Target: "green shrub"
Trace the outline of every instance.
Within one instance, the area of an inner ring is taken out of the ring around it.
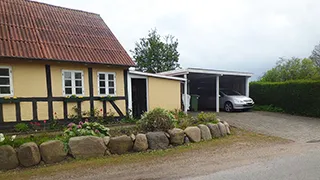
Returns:
[[[218,123],[217,118],[215,113],[206,113],[202,112],[198,114],[197,117],[197,124],[201,124],[214,123]]]
[[[3,145],[9,145],[15,148],[17,148],[23,144],[29,142],[34,142],[38,145],[39,145],[44,142],[51,140],[62,140],[64,139],[62,135],[54,135],[54,136],[43,133],[45,134],[37,135],[31,135],[25,136],[27,135],[22,135],[4,136],[4,137],[3,141],[0,141],[0,146]]]
[[[188,126],[192,126],[197,125],[197,118],[194,117],[190,115],[189,115],[187,116],[186,116],[183,118],[178,119],[175,123],[175,127],[182,129],[184,129],[188,127]]]
[[[95,122],[87,122],[83,123],[81,120],[78,125],[74,123],[70,123],[67,127],[68,127],[64,132],[65,136],[67,137],[86,136],[96,136],[100,137],[109,136],[109,128],[108,128],[104,126],[99,123]]]
[[[309,116],[320,117],[320,81],[304,80],[300,80],[298,81],[274,82],[254,82],[250,83],[250,95],[253,99],[257,105],[271,105],[283,109],[284,112],[292,114]]]
[[[164,109],[160,108],[156,108],[151,111],[147,112],[146,112],[143,114],[141,119],[137,122],[138,126],[141,130],[145,132],[160,131],[166,131],[173,128],[174,126],[174,120],[175,122],[173,115],[168,111]]]
[[[30,129],[28,125],[29,124],[23,123],[19,123],[15,125],[14,128],[16,132],[26,132],[30,130]]]
[[[276,112],[284,112],[284,110],[282,108],[276,107],[273,105],[255,105],[253,109],[257,111],[261,111]]]
[[[169,112],[174,116],[174,117],[176,120],[180,119],[188,117],[186,116],[188,115],[184,112],[178,109],[176,109]]]

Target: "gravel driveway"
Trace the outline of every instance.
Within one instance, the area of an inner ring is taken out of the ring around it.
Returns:
[[[228,121],[226,122],[237,127],[261,133],[281,137],[299,142],[305,142],[313,140],[320,140],[320,118],[313,118],[297,116],[279,113],[264,112],[256,111],[253,112],[241,112],[227,113],[223,112],[219,113],[218,117],[222,120]]]

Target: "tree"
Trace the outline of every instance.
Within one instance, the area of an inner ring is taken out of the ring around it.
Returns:
[[[319,69],[313,60],[306,58],[303,59],[295,58],[288,59],[280,58],[281,59],[277,62],[275,67],[270,70],[267,71],[260,79],[260,81],[265,82],[279,82],[291,80],[312,79],[317,79],[320,77],[319,74]]]
[[[314,61],[315,64],[319,67],[320,67],[320,44],[319,44],[315,46],[314,49],[311,54],[310,59]]]
[[[179,62],[179,54],[177,50],[178,45],[178,41],[173,35],[168,35],[163,38],[158,34],[156,29],[151,29],[153,30],[149,31],[148,37],[140,39],[140,42],[136,42],[136,46],[134,50],[130,50],[137,65],[138,70],[144,72],[157,73],[166,71],[173,70],[180,68]]]

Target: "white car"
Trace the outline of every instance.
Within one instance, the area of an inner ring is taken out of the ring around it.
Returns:
[[[254,107],[254,101],[249,97],[242,95],[238,92],[233,90],[227,89],[220,89],[219,96],[220,107],[224,109],[226,112],[230,112],[234,110],[248,110]]]

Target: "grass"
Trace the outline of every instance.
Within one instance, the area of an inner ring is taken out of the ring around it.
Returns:
[[[246,146],[250,145],[254,146],[256,144],[281,143],[287,142],[288,141],[277,137],[267,136],[242,130],[240,129],[232,128],[232,135],[227,137],[213,140],[176,147],[165,150],[152,151],[137,153],[126,154],[121,156],[115,155],[110,156],[102,158],[98,158],[85,160],[76,160],[70,159],[64,162],[59,164],[49,165],[42,165],[37,167],[31,168],[13,170],[1,173],[0,174],[0,179],[20,180],[31,179],[35,177],[51,176],[59,173],[72,172],[76,173],[77,170],[86,169],[95,169],[101,167],[115,166],[117,165],[135,163],[142,163],[154,160],[160,160],[164,158],[176,157],[185,153],[196,151],[209,150],[207,151],[216,150],[222,148],[227,148],[232,147],[238,143],[245,142]]]

